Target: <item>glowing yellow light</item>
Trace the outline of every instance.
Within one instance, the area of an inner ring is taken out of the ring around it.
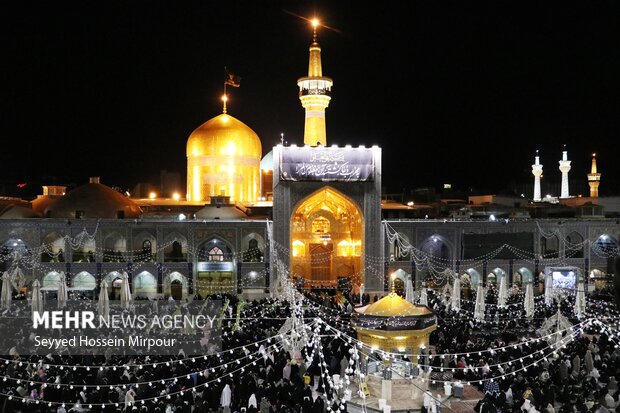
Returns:
[[[176,193],[173,193],[172,197],[175,201],[179,201],[180,199],[180,194],[178,192],[174,192]]]
[[[303,242],[299,240],[295,240],[292,244],[293,247],[292,254],[295,257],[299,256],[303,256],[305,252],[305,246]]]
[[[150,192],[149,195],[149,199],[155,199],[157,197],[157,193],[155,192]]]
[[[316,29],[316,28],[319,24],[319,20],[317,18],[313,18],[311,22],[314,28]]]
[[[225,95],[222,95],[221,99],[223,102],[227,102],[228,100],[228,99],[227,95],[223,94]]]
[[[228,142],[228,144],[225,150],[226,154],[230,156],[235,156],[236,152],[236,147],[235,143],[231,141],[232,142]],[[234,171],[234,167],[231,167],[231,172]]]

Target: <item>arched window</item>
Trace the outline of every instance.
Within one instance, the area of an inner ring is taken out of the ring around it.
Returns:
[[[584,258],[584,245],[583,243],[584,239],[578,232],[574,231],[567,235],[566,240],[566,249],[565,253],[567,258]]]
[[[224,259],[224,254],[222,250],[218,247],[214,247],[208,251],[208,261],[223,261]]]
[[[142,246],[141,257],[142,261],[152,261],[153,259],[152,248],[152,244],[150,240],[147,239],[143,241]]]
[[[232,250],[227,243],[219,239],[215,238],[204,243],[199,247],[198,252],[198,261],[210,261],[223,262],[221,261],[229,262],[233,260],[234,254]]]
[[[257,234],[253,233],[244,238],[243,243],[243,251],[242,256],[244,262],[262,262],[264,255],[263,256],[264,242],[261,236]]]
[[[541,250],[542,258],[559,258],[559,241],[557,236],[552,236],[549,238],[541,237]]]
[[[323,217],[316,217],[312,222],[312,232],[315,233],[329,233],[330,231],[330,222],[327,218]]]
[[[127,244],[126,238],[117,233],[112,233],[107,236],[104,241],[104,262],[123,262],[126,260]]]

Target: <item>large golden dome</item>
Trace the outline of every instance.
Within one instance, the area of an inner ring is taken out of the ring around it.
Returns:
[[[222,114],[207,121],[191,133],[187,142],[187,157],[204,156],[252,157],[258,159],[259,163],[262,156],[262,149],[261,142],[257,134],[249,127],[239,120],[227,114]]]
[[[213,196],[230,196],[232,203],[251,203],[257,200],[260,190],[260,176],[259,171],[262,152],[261,142],[257,134],[247,125],[235,118],[227,114],[221,114],[209,120],[196,129],[190,136],[187,142],[188,171],[187,176],[187,200],[206,202]]]
[[[367,307],[363,314],[367,315],[391,317],[400,316],[414,316],[432,314],[431,310],[424,306],[417,306],[411,303],[397,294],[393,292]]]

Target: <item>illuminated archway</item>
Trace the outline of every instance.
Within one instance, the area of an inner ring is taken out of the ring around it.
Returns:
[[[324,187],[302,200],[293,211],[291,218],[290,247],[291,268],[293,269],[293,277],[303,277],[305,287],[336,287],[347,288],[363,283],[362,247],[364,236],[364,226],[363,215],[359,207],[351,200],[331,187]]]

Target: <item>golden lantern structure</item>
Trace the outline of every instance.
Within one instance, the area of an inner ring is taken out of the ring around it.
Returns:
[[[371,348],[387,352],[417,355],[420,348],[428,348],[430,334],[437,329],[436,317],[432,310],[422,305],[414,305],[393,291],[391,293],[367,307],[363,314],[359,314],[354,324],[358,339]]]
[[[230,197],[231,201],[239,204],[256,202],[260,194],[260,164],[262,152],[261,142],[257,134],[243,122],[224,112],[201,125],[191,134],[187,142],[187,200],[195,202],[208,202],[212,196],[223,196]]]
[[[419,363],[423,365],[428,353],[429,337],[432,332],[437,329],[436,316],[427,306],[413,304],[396,294],[392,283],[393,288],[390,294],[367,307],[363,314],[358,314],[354,322],[354,327],[357,333],[357,338],[365,344],[375,350],[412,356],[414,361],[420,360]],[[383,358],[383,375],[379,389],[378,378],[371,375],[366,376],[366,386],[371,388],[380,395],[382,399],[392,400],[392,357]],[[403,390],[402,383],[396,386],[401,388],[394,393],[395,398],[402,398],[405,393],[407,399],[411,399],[409,393]],[[370,353],[364,356],[362,371],[367,372]],[[409,384],[404,388],[411,388]]]

